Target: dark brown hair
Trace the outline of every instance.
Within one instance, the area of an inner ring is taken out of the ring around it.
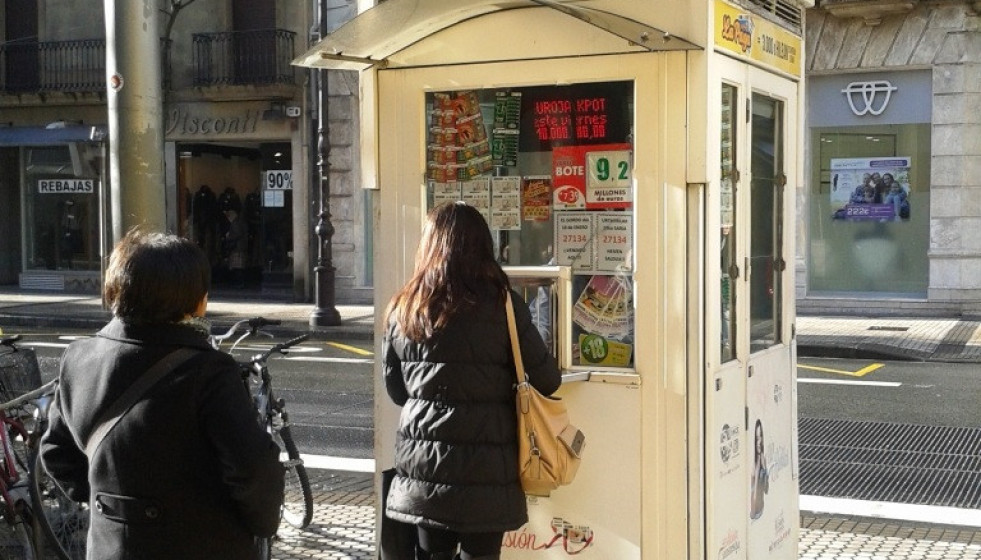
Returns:
[[[499,293],[502,302],[510,284],[507,276],[496,260],[490,230],[483,216],[473,207],[461,202],[448,202],[433,208],[429,213],[416,256],[414,272],[406,284],[391,300],[386,311],[386,317],[395,322],[404,336],[416,342],[428,340],[456,314],[475,305],[482,293]]]
[[[209,290],[211,273],[209,260],[202,250],[192,242],[174,235],[133,229],[116,245],[111,255],[103,288],[104,301],[109,305],[114,315],[131,323],[152,324],[177,322],[193,312]]]

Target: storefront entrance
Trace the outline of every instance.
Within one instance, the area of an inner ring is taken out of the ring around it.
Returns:
[[[177,143],[176,148],[177,160],[177,199],[178,233],[195,241],[208,255],[213,267],[213,291],[252,292],[275,296],[281,292],[284,297],[291,296],[293,263],[292,208],[293,185],[290,143]]]

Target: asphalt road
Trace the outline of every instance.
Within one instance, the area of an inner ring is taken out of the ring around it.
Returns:
[[[800,358],[798,362],[798,410],[800,418],[842,418],[871,422],[890,422],[937,426],[981,426],[981,369],[977,364],[856,360],[852,359]]]
[[[273,379],[274,395],[285,400],[292,425],[291,430],[302,454],[368,459],[373,457],[373,364],[372,349],[365,343],[307,341],[293,348],[289,355],[271,358],[268,363]],[[70,341],[81,336],[89,336],[91,332],[36,329],[24,335],[21,345],[36,349],[44,382],[57,376],[61,353]],[[270,338],[257,338],[241,343],[233,355],[241,361],[281,340]]]

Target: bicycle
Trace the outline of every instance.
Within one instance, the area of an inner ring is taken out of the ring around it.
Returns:
[[[301,529],[309,526],[313,515],[313,495],[307,473],[291,433],[288,413],[285,409],[285,401],[274,396],[267,360],[274,354],[287,354],[290,348],[307,339],[310,335],[301,335],[286,342],[277,344],[262,352],[254,355],[247,361],[239,361],[244,381],[248,387],[258,414],[258,420],[272,436],[280,448],[285,470],[285,493],[282,516],[287,523]],[[242,340],[260,333],[272,336],[260,330],[264,327],[278,325],[280,321],[257,317],[236,322],[224,334],[212,336],[212,345],[219,350],[221,343],[244,329],[244,333],[231,346],[229,353],[233,351]],[[263,546],[272,546],[270,541]]]
[[[66,496],[47,474],[40,462],[37,444],[47,427],[47,411],[55,391],[57,379],[41,386],[40,368],[34,351],[17,346],[20,335],[0,336],[0,395],[6,403],[0,404],[0,417],[6,429],[0,432],[3,443],[3,474],[0,478],[8,485],[14,481],[14,488],[4,497],[7,521],[14,519],[10,514],[10,503],[20,504],[20,515],[32,544],[32,551],[22,546],[12,558],[41,558],[45,551],[45,542],[49,543],[57,557],[63,560],[84,560],[89,513],[87,504],[76,503]]]
[[[0,524],[0,557],[36,559],[40,557],[41,548],[36,538],[34,522],[34,510],[29,490],[30,454],[32,439],[29,427],[32,417],[29,410],[30,398],[14,398],[40,386],[40,371],[34,351],[16,346],[21,335],[0,336],[0,397],[5,401],[15,400],[0,405],[0,494],[3,520]]]

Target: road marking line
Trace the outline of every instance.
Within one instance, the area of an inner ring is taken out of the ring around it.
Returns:
[[[802,364],[798,364],[798,368],[801,369],[831,373],[856,377],[862,377],[871,372],[884,367],[884,364],[878,363],[874,363],[854,372],[842,370],[812,366]]]
[[[345,350],[357,354],[367,356],[372,356],[373,352],[352,346],[340,343],[334,342],[326,342],[326,344],[334,347],[340,349]]]
[[[981,527],[981,510],[948,507],[859,500],[818,496],[800,495],[800,509],[807,512],[849,515],[936,524]]]
[[[32,341],[28,342],[23,342],[22,344],[23,346],[32,347],[61,348],[67,348],[68,343],[42,342],[37,342]]]
[[[891,387],[898,387],[903,385],[899,382],[873,381],[832,379],[818,378],[797,378],[798,383],[827,384],[856,385],[872,386]]]
[[[374,363],[374,359],[360,358],[325,357],[305,356],[286,356],[280,359],[287,360],[317,362],[343,363],[364,364],[370,364]]]
[[[355,472],[371,473],[375,472],[375,459],[361,459],[342,457],[318,455],[301,454],[300,457],[303,461],[306,468],[314,469],[337,470]]]

